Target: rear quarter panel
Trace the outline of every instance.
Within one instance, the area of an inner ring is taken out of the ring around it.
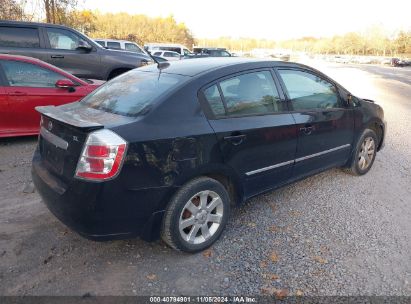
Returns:
[[[194,177],[206,174],[219,172],[230,175],[229,168],[224,167],[216,137],[198,102],[197,95],[197,83],[192,83],[175,94],[142,119],[136,122],[113,129],[130,143],[126,159],[123,166],[120,178],[128,190],[137,190],[153,188],[169,188],[170,193],[161,200],[155,209],[160,210],[164,208],[175,189],[179,187]]]

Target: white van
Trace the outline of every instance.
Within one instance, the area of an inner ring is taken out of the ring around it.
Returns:
[[[183,45],[179,44],[156,43],[149,43],[144,45],[144,49],[149,52],[152,53],[153,51],[160,50],[176,52],[182,56],[189,56],[194,54],[188,50],[188,48]]]
[[[110,49],[121,50],[140,53],[145,53],[145,51],[136,43],[129,41],[124,40],[104,39],[96,38],[98,39],[94,39],[94,41],[103,47]]]

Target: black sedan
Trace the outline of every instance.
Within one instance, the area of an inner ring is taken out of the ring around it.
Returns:
[[[370,171],[378,151],[382,148],[386,130],[382,108],[369,100],[357,98],[324,74],[304,65],[274,61],[261,61],[238,58],[207,58],[194,61],[181,61],[148,66],[133,70],[110,81],[79,102],[58,107],[50,106],[37,108],[42,115],[38,147],[34,155],[32,174],[35,185],[51,212],[64,223],[85,237],[96,240],[141,237],[149,241],[160,237],[173,248],[189,252],[195,252],[207,248],[219,238],[229,218],[230,208],[252,197],[333,167],[342,167],[356,176]]]

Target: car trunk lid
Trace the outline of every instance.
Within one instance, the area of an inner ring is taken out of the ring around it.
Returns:
[[[73,103],[57,107],[51,106],[36,107],[36,110],[41,113],[41,117],[39,143],[39,149],[42,163],[47,170],[60,177],[64,182],[68,182],[73,179],[78,161],[82,151],[85,142],[89,133],[96,130],[113,126],[124,123],[132,119],[131,118],[91,108],[79,103]]]

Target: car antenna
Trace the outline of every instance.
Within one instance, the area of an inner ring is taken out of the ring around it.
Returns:
[[[167,62],[160,63],[159,61],[154,58],[148,50],[147,53],[151,58],[157,65],[157,67],[160,71],[160,73],[163,68],[167,68],[170,64]]]

